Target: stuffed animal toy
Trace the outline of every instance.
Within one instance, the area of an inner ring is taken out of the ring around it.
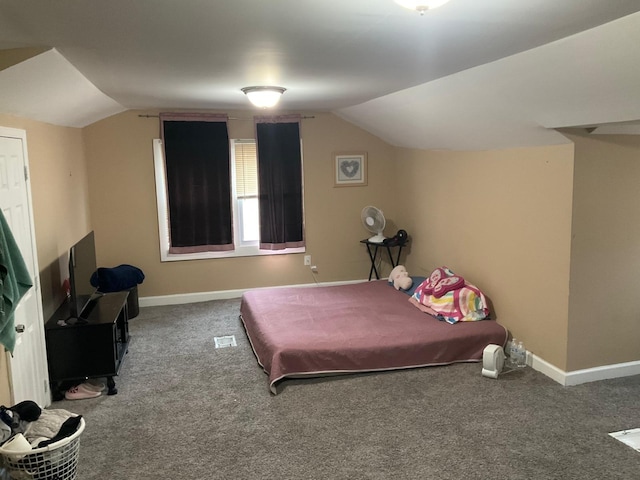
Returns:
[[[412,287],[413,281],[407,271],[405,267],[401,265],[397,265],[390,273],[388,281],[393,284],[394,288],[397,290],[401,289],[403,290],[407,290]]]
[[[402,265],[397,265],[399,266],[394,267],[390,273],[388,280],[391,284],[392,283],[394,279],[399,273],[403,272],[407,272],[406,268]]]

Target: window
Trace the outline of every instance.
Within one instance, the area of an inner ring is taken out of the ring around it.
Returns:
[[[259,242],[259,208],[256,145],[254,140],[232,140],[232,160],[234,176],[233,183],[234,207],[234,221],[236,236],[236,247],[243,246],[257,246]]]
[[[172,146],[163,145],[162,138],[153,141],[161,257],[162,261],[296,253],[305,252],[302,211],[302,170],[301,145],[298,130],[295,139],[296,146],[292,149],[291,125],[285,128],[289,133],[281,134],[277,127],[266,137],[262,133],[261,154],[257,141],[252,139],[221,139],[219,118],[177,114],[171,115],[163,114],[164,142],[171,142]],[[219,122],[215,127],[200,122]],[[199,137],[197,131],[202,128],[205,133]],[[280,170],[286,171],[287,178],[283,178]],[[168,134],[167,126],[174,131]],[[165,151],[169,161],[165,161]]]

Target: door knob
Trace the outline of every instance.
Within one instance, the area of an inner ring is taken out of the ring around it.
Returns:
[[[18,333],[23,333],[25,330],[25,325],[21,324],[19,324],[15,326],[15,331]]]

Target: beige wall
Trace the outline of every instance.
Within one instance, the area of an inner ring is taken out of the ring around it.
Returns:
[[[139,289],[140,296],[152,296],[237,289],[265,286],[314,283],[310,268],[303,266],[302,254],[168,262],[160,262],[152,147],[152,140],[158,137],[159,123],[157,118],[142,118],[139,114],[158,114],[153,112],[128,111],[98,122],[83,130],[88,162],[91,213],[95,231],[99,265],[109,267],[128,262],[142,269],[146,277]],[[316,280],[320,282],[367,278],[369,265],[365,247],[358,241],[368,236],[360,221],[360,211],[367,204],[377,205],[386,212],[392,230],[396,206],[396,193],[392,187],[396,169],[393,160],[394,149],[379,139],[331,114],[319,113],[302,121],[303,156],[305,185],[305,214],[307,249],[319,271]],[[368,187],[333,188],[332,153],[336,151],[366,151],[368,155]],[[231,138],[254,138],[252,115],[263,112],[230,112],[229,131]]]
[[[589,136],[570,136],[575,143],[575,171],[569,318],[568,370],[574,370],[640,360],[640,230],[640,136],[611,136],[593,135]]]
[[[406,263],[410,274],[427,276],[435,267],[446,265],[483,290],[493,301],[498,321],[510,330],[514,336],[522,338],[529,350],[563,370],[567,364],[569,269],[572,199],[573,145],[478,152],[423,151],[399,149],[395,166],[399,173],[396,189],[401,192],[402,206],[399,221],[413,239]]]
[[[88,207],[87,181],[81,130],[56,126],[12,116],[0,114],[0,126],[22,129],[26,131],[37,247],[37,256],[39,264],[43,306],[45,320],[49,318],[63,299],[60,283],[59,257],[77,240],[90,229],[90,219]],[[9,403],[8,390],[8,377],[6,360],[3,354],[0,359],[0,403],[5,404]]]

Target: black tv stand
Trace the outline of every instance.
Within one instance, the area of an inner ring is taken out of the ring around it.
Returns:
[[[108,395],[118,394],[113,376],[117,376],[128,349],[130,339],[128,325],[128,291],[103,294],[90,300],[91,307],[83,310],[78,318],[71,318],[69,306],[66,301],[45,325],[45,332],[50,381],[53,400],[60,400],[64,395],[64,391],[70,386],[91,378],[107,377]]]

